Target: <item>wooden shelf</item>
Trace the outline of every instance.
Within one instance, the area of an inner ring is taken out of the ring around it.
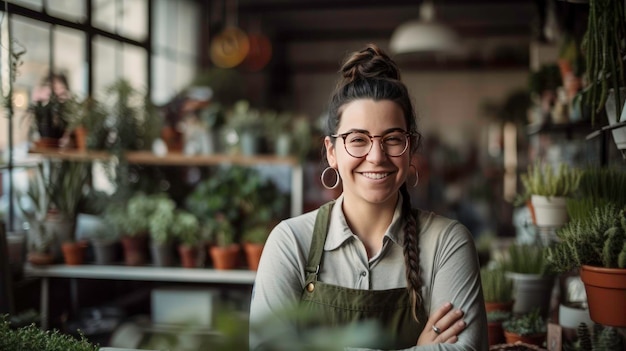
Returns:
[[[162,166],[206,166],[222,164],[234,164],[246,166],[265,164],[281,164],[295,166],[299,164],[297,158],[293,157],[280,157],[272,155],[265,155],[251,156],[222,154],[202,155],[186,155],[179,152],[169,153],[163,156],[158,156],[149,151],[131,151],[124,154],[128,162],[135,164]],[[50,158],[74,161],[89,161],[110,159],[112,155],[105,151],[83,151],[72,149],[47,149],[35,148],[29,152],[39,155],[46,158]]]

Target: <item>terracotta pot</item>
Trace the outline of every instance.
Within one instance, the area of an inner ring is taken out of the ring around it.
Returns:
[[[590,316],[593,321],[601,324],[621,328],[626,327],[626,286],[626,269],[607,268],[582,265],[580,272],[581,279],[585,286]]]
[[[509,344],[514,344],[519,342],[534,345],[541,346],[546,340],[546,333],[542,333],[526,335],[521,335],[509,332],[505,330],[504,333],[506,342]]]
[[[499,311],[505,311],[509,312],[513,310],[512,309],[514,302],[512,299],[511,301],[507,302],[485,302],[485,304],[486,312]]]
[[[534,207],[530,198],[526,201],[526,205],[531,215],[532,223],[535,225],[537,225],[535,211]]]
[[[255,271],[258,269],[259,263],[264,246],[263,244],[244,242],[243,245],[244,251],[245,251],[248,268]]]
[[[86,151],[87,149],[87,133],[88,133],[86,128],[82,126],[80,126],[75,128],[74,133],[76,150],[77,149],[81,151]]]
[[[240,244],[233,244],[227,247],[211,246],[209,249],[209,253],[212,259],[213,263],[215,269],[221,269],[225,270],[229,269],[233,269],[237,267],[240,249]]]
[[[84,262],[86,244],[82,242],[63,242],[61,247],[63,254],[65,264],[70,265],[82,265]]]
[[[187,245],[178,245],[178,251],[180,256],[181,262],[181,266],[187,268],[194,268],[198,267],[197,261],[198,255],[198,249],[195,247]]]
[[[504,343],[505,340],[504,333],[502,325],[502,322],[488,322],[488,338],[489,346],[495,345],[499,344]]]
[[[137,266],[145,264],[147,261],[147,235],[137,235],[135,236],[123,236],[121,239],[124,255],[124,260],[126,265],[133,266]]]

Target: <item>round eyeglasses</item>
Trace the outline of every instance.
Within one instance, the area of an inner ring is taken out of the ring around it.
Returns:
[[[345,149],[347,153],[353,157],[358,158],[365,157],[371,150],[374,138],[380,138],[380,147],[385,154],[392,157],[397,157],[403,155],[406,151],[408,149],[410,137],[415,134],[405,131],[399,130],[387,133],[383,135],[370,135],[364,132],[356,131],[352,131],[340,134],[329,135],[334,138],[341,137],[343,140]]]

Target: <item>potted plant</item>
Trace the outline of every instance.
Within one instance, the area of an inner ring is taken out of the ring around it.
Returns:
[[[513,281],[507,277],[504,271],[499,268],[490,268],[486,267],[481,269],[481,282],[487,315],[488,325],[488,329],[489,345],[495,345],[504,342],[504,336],[502,326],[502,322],[508,319],[512,315],[513,299]]]
[[[149,223],[148,227],[150,239],[150,248],[152,256],[152,260],[155,266],[172,266],[174,262],[172,250],[173,240],[174,237],[171,230],[175,217],[174,213],[176,206],[175,202],[165,194],[156,194],[148,197],[153,201],[152,208],[148,216]]]
[[[520,342],[540,346],[545,342],[547,333],[547,325],[538,308],[532,311],[513,318],[503,322],[503,327],[505,335],[505,339],[508,344],[513,344]]]
[[[209,247],[209,251],[213,264],[214,268],[222,270],[233,269],[237,267],[240,249],[240,245],[237,243],[235,230],[232,224],[222,214],[218,214],[214,219],[214,221],[211,227],[209,239],[210,243]]]
[[[181,264],[183,267],[190,268],[198,267],[200,263],[198,257],[200,250],[199,246],[202,242],[202,239],[200,231],[200,225],[198,219],[190,212],[181,209],[176,211],[169,229],[172,235],[179,240],[178,250],[181,260]]]
[[[108,111],[104,105],[93,96],[89,96],[77,105],[75,118],[71,120],[68,128],[74,132],[76,148],[80,150],[101,150],[105,148],[110,129],[107,125]]]
[[[516,243],[509,246],[505,256],[499,260],[500,267],[505,271],[506,276],[512,280],[514,289],[513,296],[514,302],[512,312],[515,314],[523,314],[528,313],[537,308],[542,315],[546,316],[550,308],[550,302],[555,280],[553,275],[549,270],[544,258],[544,247],[531,244],[518,244]]]
[[[227,115],[226,124],[230,129],[236,133],[237,137],[233,139],[238,141],[239,150],[243,155],[252,156],[259,154],[262,146],[263,128],[263,121],[261,118],[261,112],[257,109],[250,108],[250,103],[246,100],[238,100]],[[237,148],[233,150],[237,153]]]
[[[250,270],[257,270],[263,249],[268,236],[272,229],[272,226],[268,223],[261,223],[253,227],[244,230],[242,238],[242,242],[243,249],[246,255],[246,261]]]
[[[546,250],[546,261],[555,272],[566,272],[576,268],[580,269],[580,275],[585,286],[591,319],[595,322],[611,326],[626,327],[626,316],[623,312],[626,308],[626,217],[623,207],[618,207],[612,203],[596,208],[591,215],[573,219],[565,226],[556,232],[560,241]]]
[[[57,351],[61,350],[68,351],[97,351],[99,346],[91,343],[86,339],[82,333],[79,333],[80,337],[76,338],[70,335],[61,333],[59,330],[42,330],[34,324],[18,327],[14,327],[7,319],[7,315],[0,315],[0,350],[27,350],[50,351]]]
[[[530,199],[530,203],[537,227],[561,227],[567,220],[567,211],[566,206],[567,198],[573,194],[578,187],[581,176],[581,171],[561,162],[555,170],[550,163],[541,164],[537,163],[533,165],[529,165],[527,172],[520,176],[521,181],[525,189],[524,195],[521,196],[522,199]]]

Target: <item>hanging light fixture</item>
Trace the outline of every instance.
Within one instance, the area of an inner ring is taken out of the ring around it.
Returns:
[[[413,20],[400,25],[393,33],[390,42],[390,49],[393,53],[398,54],[423,52],[440,53],[451,53],[458,52],[460,48],[460,41],[455,31],[449,27],[435,21],[435,10],[432,1],[428,0],[424,0],[420,7],[420,15],[419,20]]]

